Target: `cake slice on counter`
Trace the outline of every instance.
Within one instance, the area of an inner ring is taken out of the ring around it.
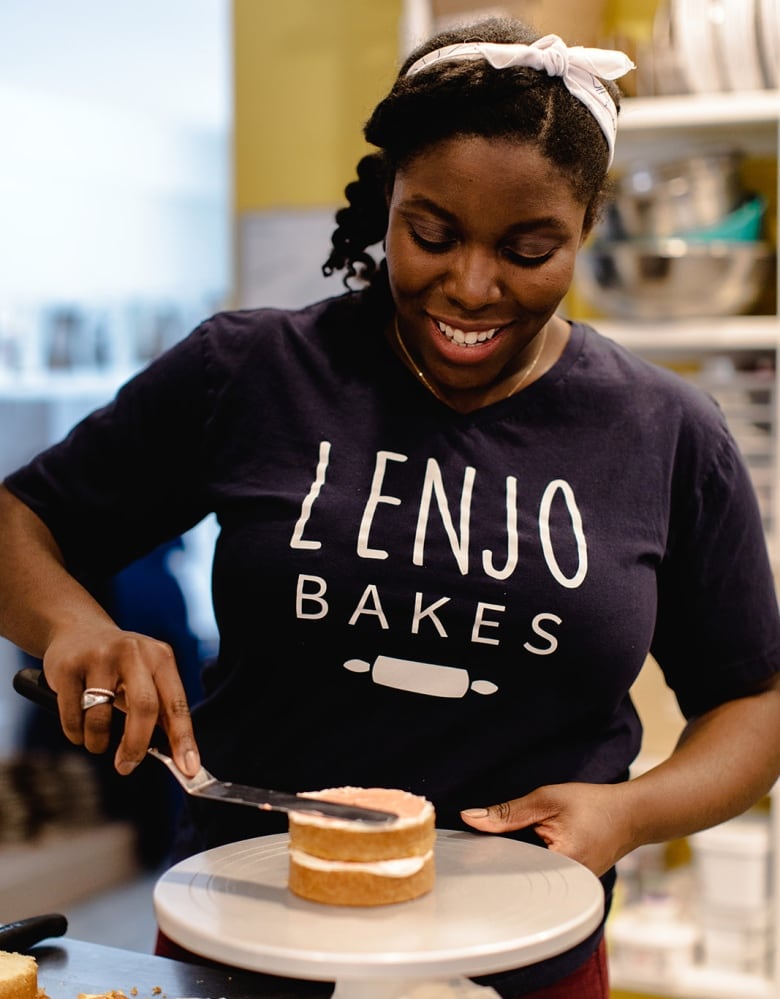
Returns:
[[[39,994],[37,972],[37,962],[33,957],[9,951],[0,951],[0,999],[38,999]]]
[[[435,835],[435,810],[426,798],[397,789],[341,787],[305,793],[305,797],[337,802],[394,813],[399,817],[391,823],[382,825],[354,820],[335,819],[311,813],[293,812],[289,814],[289,889],[303,899],[334,905],[373,906],[412,900],[433,889],[435,877],[434,849]]]

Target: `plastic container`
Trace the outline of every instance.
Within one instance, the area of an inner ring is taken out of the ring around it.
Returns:
[[[717,240],[736,241],[757,241],[761,239],[766,208],[766,201],[760,196],[756,196],[747,200],[740,206],[717,223],[709,227],[684,231],[678,234],[687,241],[701,241],[705,242]]]
[[[771,900],[771,834],[769,816],[753,815],[737,818],[691,836],[689,840],[693,857],[697,896],[702,904],[742,911],[763,909]]]
[[[748,910],[710,906],[701,908],[697,915],[697,922],[701,931],[703,963],[709,967],[765,976],[769,972],[772,949],[772,914],[769,906]]]
[[[628,907],[612,917],[608,925],[608,937],[611,969],[616,976],[624,976],[628,979],[652,983],[671,980],[683,975],[697,963],[701,931],[694,923],[678,916],[670,908],[665,914],[660,907],[641,904]]]

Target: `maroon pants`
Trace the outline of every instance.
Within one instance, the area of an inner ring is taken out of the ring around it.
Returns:
[[[559,982],[525,995],[525,999],[609,999],[610,994],[605,940],[602,938],[600,945],[591,957],[577,970]]]
[[[605,941],[602,939],[599,947],[583,965],[569,976],[554,984],[530,993],[523,993],[523,999],[610,999]],[[333,986],[315,982],[296,982],[294,988],[289,980],[272,976],[258,976],[259,980],[267,977],[268,991],[258,991],[258,996],[283,997],[288,995],[325,997],[330,995]],[[155,952],[159,955],[190,963],[219,966],[184,949],[159,932]]]

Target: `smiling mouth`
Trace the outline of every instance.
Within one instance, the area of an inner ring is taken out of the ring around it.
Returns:
[[[477,332],[473,331],[467,332],[438,320],[436,320],[436,324],[441,333],[451,341],[460,346],[472,346],[478,344],[484,343],[492,339],[503,327],[498,326],[490,329]]]

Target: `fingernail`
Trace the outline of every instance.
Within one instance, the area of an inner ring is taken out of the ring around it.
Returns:
[[[488,810],[485,808],[472,808],[470,809],[462,810],[461,814],[468,817],[473,818],[484,818],[488,816]]]
[[[185,754],[185,764],[187,773],[193,775],[196,773],[199,767],[199,762],[197,754],[192,750],[188,750]]]
[[[116,762],[116,769],[121,775],[126,776],[133,772],[137,766],[136,762],[129,760],[121,760]]]

